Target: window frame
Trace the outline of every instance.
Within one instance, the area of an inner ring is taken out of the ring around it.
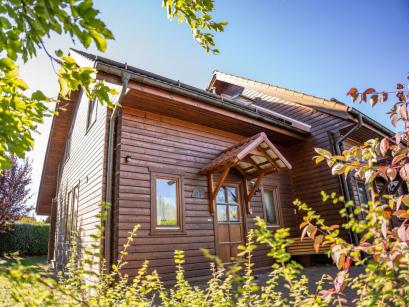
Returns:
[[[68,138],[67,139],[65,143],[65,146],[63,162],[64,164],[69,160],[71,152],[71,136]]]
[[[263,210],[263,217],[266,223],[267,227],[272,228],[279,228],[283,226],[282,214],[281,213],[281,208],[280,191],[278,186],[262,186],[261,189],[261,194]],[[265,190],[272,191],[273,193],[274,202],[274,206],[276,217],[277,224],[272,224],[267,221],[267,215],[265,195]]]
[[[79,194],[80,184],[76,184],[69,192],[68,190],[64,203],[64,209],[63,213],[65,216],[63,223],[64,223],[64,240],[66,244],[70,245],[72,237],[73,232],[78,230],[78,226],[77,224],[78,220]]]
[[[216,206],[216,223],[221,224],[238,224],[242,223],[243,215],[242,208],[241,193],[239,184],[229,183],[224,183],[221,187],[219,191],[220,194],[220,191],[224,190],[224,198],[225,202],[219,202],[216,194],[216,200],[215,198]],[[237,203],[231,202],[229,200],[228,192],[228,188],[233,188],[236,190],[237,196]],[[219,206],[225,206],[226,220],[219,220],[218,207]],[[230,217],[230,208],[232,207],[237,207],[238,220],[231,220]]]
[[[94,99],[88,102],[87,116],[86,127],[86,134],[87,134],[97,120],[98,109],[98,105],[99,103],[97,99],[95,97]]]
[[[186,234],[185,229],[185,218],[184,193],[184,187],[183,176],[179,174],[174,174],[163,172],[151,172],[151,228],[150,235],[182,235]],[[176,198],[177,220],[177,226],[165,226],[157,225],[157,206],[156,183],[157,179],[176,180]]]

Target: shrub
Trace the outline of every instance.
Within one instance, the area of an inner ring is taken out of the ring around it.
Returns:
[[[18,252],[23,255],[29,256],[42,255],[46,255],[48,251],[49,224],[39,223],[37,224],[16,222],[13,227],[8,233],[0,234],[0,255],[14,252]]]

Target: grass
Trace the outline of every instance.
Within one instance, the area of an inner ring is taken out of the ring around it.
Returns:
[[[39,268],[43,269],[47,269],[47,256],[45,255],[43,256],[23,257],[18,257],[10,259],[6,259],[0,258],[0,265],[4,267],[10,267],[18,263],[22,266],[29,268],[31,268],[34,270],[38,270]]]
[[[4,274],[6,269],[10,268],[14,265],[19,264],[29,271],[39,273],[45,273],[48,268],[47,260],[47,256],[35,256],[31,257],[22,257],[4,258],[0,258],[0,306],[9,306],[9,302],[11,301],[10,292],[10,287],[14,284],[10,283],[8,273]]]

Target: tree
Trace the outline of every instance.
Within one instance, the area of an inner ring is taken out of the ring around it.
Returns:
[[[327,226],[321,218],[305,204],[297,200],[296,205],[302,210],[308,212],[300,226],[303,230],[303,236],[308,236],[314,240],[316,249],[324,245],[330,246],[330,254],[340,271],[334,283],[335,287],[322,293],[329,302],[334,298],[340,298],[345,287],[350,283],[357,289],[360,305],[401,306],[408,306],[409,300],[409,195],[395,193],[400,186],[407,190],[409,178],[409,120],[408,107],[409,93],[404,85],[399,82],[394,92],[376,91],[373,87],[359,93],[357,88],[351,88],[347,94],[354,100],[366,103],[370,94],[370,105],[388,102],[388,94],[395,93],[396,101],[391,104],[391,109],[388,113],[393,125],[402,124],[403,132],[397,132],[394,138],[387,137],[368,140],[362,145],[353,147],[343,151],[341,155],[333,155],[329,151],[317,148],[316,163],[326,161],[334,175],[353,176],[357,177],[364,181],[371,194],[371,200],[355,208],[353,202],[347,202],[341,213],[348,221],[342,228],[357,233],[359,241],[356,246],[339,237],[339,225]],[[354,264],[365,265],[365,272],[352,279],[348,275],[349,268]],[[325,202],[344,202],[343,197],[339,197],[334,194],[328,195],[324,193],[323,198]],[[341,297],[342,303],[346,300]],[[345,209],[353,209],[349,212]]]
[[[28,186],[31,182],[31,166],[28,160],[24,160],[22,163],[18,161],[16,157],[11,158],[12,164],[11,168],[4,171],[0,178],[0,233],[8,230],[13,222],[23,217],[31,210],[27,205],[27,200],[31,197],[29,196],[30,190]]]
[[[60,87],[60,99],[68,99],[71,92],[77,90],[82,87],[90,100],[97,98],[101,103],[112,106],[108,95],[116,92],[102,81],[95,79],[95,69],[88,67],[79,67],[71,57],[64,55],[62,51],[58,50],[53,53],[48,51],[43,40],[53,34],[65,34],[70,36],[73,42],[78,41],[85,49],[94,43],[99,51],[106,51],[107,41],[114,39],[113,34],[98,17],[99,11],[95,9],[92,0],[12,0],[1,1],[0,13],[0,81],[0,170],[10,167],[12,162],[8,157],[15,155],[22,158],[26,152],[33,148],[33,135],[37,130],[37,126],[42,123],[45,117],[53,115],[48,105],[58,102],[58,99],[48,97],[40,91],[33,91],[31,95],[28,94],[29,86],[19,76],[19,68],[15,61],[21,59],[24,63],[36,56],[40,50],[45,52],[49,57],[52,63],[60,66],[57,74]],[[218,53],[215,47],[213,31],[223,31],[227,22],[213,22],[211,14],[214,9],[214,0],[163,0],[163,5],[167,11],[169,19],[177,18],[179,22],[186,22],[192,30],[192,35],[207,52]]]

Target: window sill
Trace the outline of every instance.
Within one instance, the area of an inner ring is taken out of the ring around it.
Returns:
[[[171,236],[187,236],[187,235],[186,231],[182,230],[176,230],[162,229],[164,230],[159,229],[155,229],[150,231],[150,236],[152,237]]]
[[[284,226],[278,225],[267,224],[267,228],[274,229],[278,229],[283,227]]]

